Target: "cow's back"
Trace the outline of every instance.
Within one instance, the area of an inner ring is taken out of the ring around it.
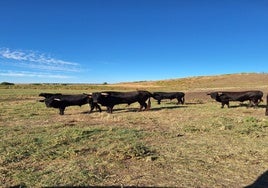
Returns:
[[[83,94],[78,94],[80,95],[63,95],[60,97],[59,97],[62,102],[63,103],[64,103],[69,106],[70,105],[79,105],[79,106],[89,103],[89,98],[88,96]]]

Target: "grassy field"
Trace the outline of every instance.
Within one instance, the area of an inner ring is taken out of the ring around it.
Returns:
[[[0,134],[1,138],[0,147],[0,180],[3,187],[18,185],[25,185],[29,187],[56,186],[107,186],[112,185],[125,186],[188,187],[242,187],[252,184],[262,174],[268,171],[268,117],[264,116],[266,100],[256,109],[250,108],[235,102],[231,102],[231,108],[220,109],[220,104],[215,102],[205,94],[210,91],[221,90],[236,90],[261,89],[266,95],[268,91],[268,74],[240,74],[238,75],[226,75],[210,77],[199,77],[183,79],[149,82],[122,83],[111,85],[53,85],[49,84],[41,85],[26,85],[0,86]],[[81,107],[70,107],[65,110],[65,116],[60,116],[57,109],[46,108],[44,104],[39,102],[38,94],[42,92],[83,93],[104,90],[125,90],[145,89],[149,91],[184,91],[186,95],[186,105],[177,105],[175,101],[166,100],[159,105],[152,99],[152,110],[143,112],[136,112],[138,104],[116,106],[113,114],[93,112],[89,114],[89,107],[85,105]]]

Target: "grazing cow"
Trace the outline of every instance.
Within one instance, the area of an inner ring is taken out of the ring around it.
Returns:
[[[263,93],[262,91],[244,91],[240,92],[216,92],[208,93],[208,95],[209,95],[218,102],[221,102],[222,106],[220,107],[224,108],[225,103],[228,107],[229,109],[229,101],[238,101],[243,102],[249,100],[249,106],[252,106],[257,107],[260,102],[262,101]]]
[[[152,94],[150,92],[146,91],[142,91],[122,92],[106,91],[104,92],[100,92],[92,93],[92,98],[94,103],[98,103],[102,105],[107,107],[107,111],[108,113],[112,113],[113,109],[114,106],[120,104],[127,104],[129,105],[133,103],[137,102],[140,104],[140,108],[139,111],[141,111],[144,107],[145,111],[149,109],[151,104],[150,99],[151,96],[152,98]],[[148,106],[146,103],[147,99],[149,99],[148,102]]]
[[[81,106],[85,104],[89,104],[91,108],[90,111],[91,112],[93,111],[95,107],[99,109],[99,112],[101,112],[101,109],[99,105],[93,102],[92,98],[88,95],[87,94],[71,95],[65,95],[58,93],[54,94],[48,93],[40,93],[39,96],[42,96],[46,98],[44,100],[40,100],[40,102],[45,102],[46,106],[48,107],[59,108],[60,115],[64,115],[64,111],[66,107],[71,106]]]
[[[161,100],[164,99],[168,99],[172,100],[173,99],[177,99],[178,103],[176,104],[182,103],[180,104],[184,104],[185,100],[184,98],[185,94],[186,93],[180,92],[153,92],[153,94],[152,94],[154,99],[158,101],[158,104],[160,104]]]
[[[266,97],[266,108],[265,115],[268,116],[268,94]]]

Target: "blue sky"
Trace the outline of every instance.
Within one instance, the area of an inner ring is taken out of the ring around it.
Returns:
[[[0,2],[0,82],[6,81],[18,83],[47,83],[51,82],[68,83],[113,83],[129,81],[161,80],[196,76],[251,72],[262,73],[268,73],[268,1],[264,0],[132,0],[7,0]]]

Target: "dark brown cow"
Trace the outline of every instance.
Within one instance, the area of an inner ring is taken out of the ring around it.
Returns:
[[[260,102],[262,101],[263,93],[264,92],[260,91],[256,90],[258,91],[250,91],[232,92],[216,92],[208,93],[208,95],[209,95],[218,102],[221,102],[222,106],[221,105],[222,109],[226,103],[229,109],[229,101],[238,101],[243,102],[249,100],[249,106],[252,106],[257,107]]]
[[[115,105],[122,104],[127,104],[129,105],[133,103],[137,102],[140,104],[140,108],[139,110],[140,112],[143,108],[147,111],[150,107],[150,97],[152,97],[152,95],[150,92],[146,91],[142,91],[138,90],[140,91],[124,92],[107,91],[92,93],[93,104],[94,103],[98,103],[102,105],[107,107],[107,112],[111,113],[113,112],[113,108]],[[148,106],[146,103],[147,99],[148,101]]]
[[[99,112],[101,112],[101,109],[99,105],[93,102],[92,98],[86,94],[72,95],[66,95],[58,93],[55,94],[51,93],[40,93],[39,96],[42,96],[46,98],[44,100],[40,100],[40,102],[45,102],[45,103],[47,107],[58,108],[59,110],[60,115],[64,115],[64,111],[66,107],[71,106],[81,106],[87,104],[91,107],[90,112],[92,112],[93,111],[95,107],[99,109]]]
[[[164,99],[168,99],[172,100],[173,99],[177,99],[178,103],[177,101],[177,104],[182,103],[180,104],[184,104],[185,101],[184,96],[185,98],[185,93],[181,92],[153,92],[153,98],[158,101],[158,104],[160,104],[161,100]]]

